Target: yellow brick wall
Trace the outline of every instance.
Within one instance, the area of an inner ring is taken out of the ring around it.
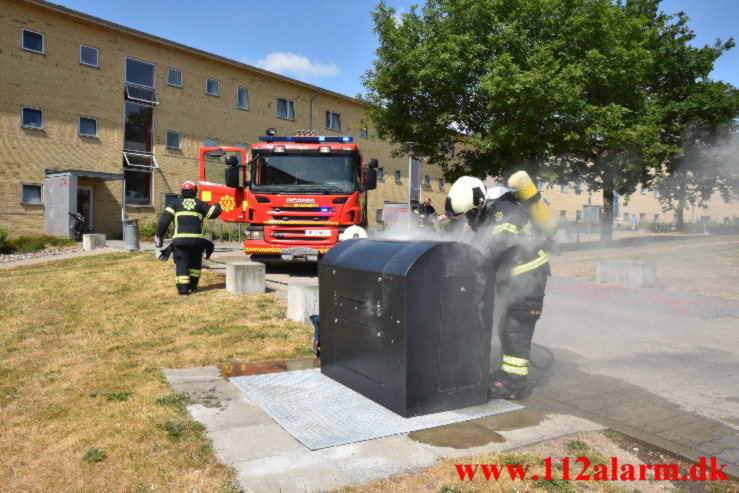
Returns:
[[[391,157],[391,147],[373,136],[373,126],[369,125],[370,138],[359,138],[360,121],[366,119],[362,105],[348,98],[189,49],[151,39],[127,30],[22,0],[0,0],[0,169],[0,226],[15,232],[43,232],[43,206],[20,206],[20,183],[43,183],[46,169],[70,169],[122,174],[125,60],[127,56],[156,64],[156,89],[161,103],[154,110],[154,152],[161,169],[154,170],[151,207],[127,207],[128,216],[152,221],[161,212],[164,194],[177,192],[183,181],[198,179],[198,149],[207,137],[216,137],[222,146],[255,142],[268,126],[276,129],[278,135],[291,135],[298,129],[310,129],[311,101],[313,105],[313,129],[324,135],[353,135],[365,159],[377,158],[386,176],[369,196],[368,205],[370,225],[386,201],[407,201],[408,159]],[[95,182],[95,226],[113,235],[120,234],[120,182]],[[544,193],[557,213],[560,208],[568,211],[568,220],[587,202],[587,195],[559,194],[557,187]],[[434,207],[441,211],[449,184],[439,191],[440,169],[423,164],[420,177],[430,175],[431,187],[421,186],[421,197],[431,196]],[[20,114],[23,105],[44,109],[44,130],[21,129]],[[21,50],[21,28],[44,33],[45,54]],[[79,44],[99,48],[99,69],[79,64]],[[655,200],[642,203],[643,197],[633,197],[630,206],[622,211],[646,212],[648,218],[661,212]],[[79,116],[98,118],[98,138],[78,136]],[[276,101],[278,97],[295,101],[295,122],[276,117]],[[341,114],[341,132],[324,128],[327,109]],[[182,70],[183,88],[167,86],[167,68]],[[237,86],[249,89],[249,110],[236,108]],[[166,131],[181,132],[181,150],[166,149]],[[716,212],[708,211],[712,218],[737,215],[735,203],[724,210],[715,199]],[[205,94],[205,77],[220,81],[220,95],[216,97]],[[395,183],[395,170],[401,171],[401,183]],[[593,204],[602,203],[594,193]]]

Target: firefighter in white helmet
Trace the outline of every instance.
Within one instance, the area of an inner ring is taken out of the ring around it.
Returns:
[[[487,267],[497,273],[498,292],[505,297],[504,310],[499,330],[502,353],[501,367],[493,373],[489,397],[512,399],[518,397],[527,384],[530,348],[535,326],[541,315],[546,282],[550,271],[547,254],[543,250],[545,241],[541,232],[524,204],[519,201],[513,189],[500,186],[488,187],[478,178],[465,176],[458,179],[450,188],[445,207],[447,215],[457,216],[464,214],[470,227],[475,233],[473,241],[486,255]]]

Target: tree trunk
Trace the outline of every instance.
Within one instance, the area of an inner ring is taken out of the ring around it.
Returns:
[[[614,193],[612,179],[608,178],[604,178],[603,195],[603,200],[604,206],[603,213],[601,216],[601,242],[608,243],[612,241],[613,223]]]
[[[680,232],[684,231],[684,208],[682,204],[677,207],[675,211],[676,221],[676,231]]]

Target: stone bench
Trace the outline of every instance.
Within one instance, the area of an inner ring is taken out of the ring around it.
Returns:
[[[97,248],[104,248],[106,245],[106,234],[83,234],[83,250],[87,251],[94,250]]]
[[[597,262],[596,271],[596,282],[601,283],[609,283],[613,284],[637,286],[641,287],[652,285],[656,282],[656,268],[655,263],[651,262],[618,261],[612,260],[605,260]]]
[[[228,292],[236,294],[258,294],[265,293],[266,289],[265,282],[265,276],[266,272],[264,264],[256,262],[246,262],[232,262],[226,264],[226,288]]]
[[[319,313],[319,285],[317,280],[308,280],[304,281],[292,282],[288,284],[288,294],[287,298],[288,304],[287,313],[287,317],[292,320],[300,322],[308,326],[312,327],[309,317]]]

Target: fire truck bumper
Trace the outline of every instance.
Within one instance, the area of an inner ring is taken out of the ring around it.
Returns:
[[[316,249],[305,247],[288,247],[290,248],[283,249],[280,255],[282,261],[289,262],[297,261],[314,262],[318,262],[320,252]]]

